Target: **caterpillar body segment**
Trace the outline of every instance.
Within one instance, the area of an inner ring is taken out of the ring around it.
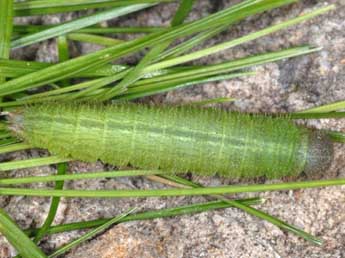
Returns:
[[[202,175],[212,175],[216,173],[222,176],[235,178],[265,176],[269,178],[278,178],[284,176],[297,175],[303,171],[310,173],[324,170],[330,165],[332,158],[332,144],[326,136],[316,131],[295,125],[291,120],[284,118],[273,118],[268,116],[233,113],[215,109],[201,109],[189,107],[152,107],[143,105],[125,104],[116,105],[58,104],[54,103],[28,107],[17,113],[11,115],[10,120],[12,131],[32,146],[47,149],[51,152],[58,155],[91,162],[98,160],[115,165],[126,165],[130,164],[136,167],[148,169],[161,169],[170,173],[179,173],[189,171]]]

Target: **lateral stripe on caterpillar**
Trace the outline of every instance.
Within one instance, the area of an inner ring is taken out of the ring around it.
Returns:
[[[296,175],[303,171],[307,172],[325,169],[330,165],[332,158],[332,144],[326,136],[310,129],[298,126],[288,119],[284,118],[272,118],[268,116],[234,113],[213,109],[200,109],[189,107],[152,107],[141,105],[128,104],[101,106],[82,104],[59,104],[55,103],[27,107],[22,111],[11,115],[10,119],[11,127],[16,134],[34,147],[45,148],[58,155],[91,162],[98,160],[115,165],[131,165],[143,168],[153,169],[158,168],[173,173],[190,171],[203,175],[211,175],[217,172],[222,176],[235,178],[265,176],[269,178],[276,178],[289,175]]]

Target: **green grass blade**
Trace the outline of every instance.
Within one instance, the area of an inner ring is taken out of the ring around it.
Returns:
[[[295,48],[254,56],[222,63],[221,64],[190,68],[172,73],[165,74],[142,80],[129,87],[127,91],[117,99],[128,100],[164,92],[170,90],[188,86],[198,84],[219,80],[230,79],[239,76],[250,75],[250,73],[244,73],[225,75],[218,75],[228,73],[232,71],[241,69],[252,66],[257,65],[306,54],[320,50],[303,46]],[[152,72],[151,65],[143,70],[147,73]],[[49,95],[52,93],[47,92],[40,94],[40,96]],[[62,90],[54,90],[57,92]]]
[[[178,184],[185,186],[185,187],[194,188],[200,187],[201,185],[194,182],[186,179],[182,177],[175,175],[159,175],[159,177],[164,178],[168,180],[172,181]]]
[[[66,37],[64,36],[59,36],[58,39],[57,43],[58,45],[58,51],[59,61],[61,62],[65,61],[69,59],[69,55],[68,42]]]
[[[13,12],[13,0],[1,0],[0,3],[0,58],[8,59],[10,54],[10,42],[12,34]],[[0,76],[0,84],[6,81],[6,78]]]
[[[321,240],[306,232],[300,229],[281,220],[270,215],[259,210],[243,204],[236,201],[236,202],[233,203],[233,206],[238,208],[254,216],[267,221],[280,228],[288,232],[290,232],[316,245],[322,245],[322,240]]]
[[[111,99],[116,96],[126,91],[128,86],[134,83],[140,79],[143,74],[144,68],[148,66],[151,62],[171,44],[171,39],[158,45],[152,48],[132,71],[129,72],[117,86],[101,95],[99,99],[102,101],[105,101]],[[176,13],[171,23],[171,27],[175,27],[183,23],[183,22],[188,15],[192,7],[195,0],[182,0]]]
[[[344,132],[330,131],[326,131],[326,132],[334,142],[336,142],[345,143],[345,134]]]
[[[23,150],[29,149],[32,147],[24,143],[16,143],[14,144],[13,144],[5,146],[1,146],[0,149],[0,154],[2,154],[12,152]]]
[[[13,144],[18,143],[18,139],[12,138],[8,138],[6,139],[0,140],[0,147],[3,147],[8,146]]]
[[[153,58],[158,54],[165,49],[166,45],[162,43],[162,45],[156,47],[149,51],[149,52],[139,63],[135,68],[130,70],[125,76],[121,82],[116,86],[102,94],[99,98],[99,100],[104,101],[110,99],[114,96],[118,95],[125,92],[126,91],[128,86],[134,83],[141,78],[143,69],[150,64]]]
[[[129,14],[149,7],[156,4],[139,4],[126,7],[114,8],[109,10],[98,12],[94,14],[55,26],[52,28],[25,36],[15,40],[11,44],[12,49],[18,48],[36,43],[45,40],[66,34],[73,31],[83,28],[111,19]]]
[[[177,26],[184,23],[185,20],[188,16],[195,2],[195,0],[181,0],[181,2],[178,9],[175,14],[171,22],[171,25],[172,27]]]
[[[279,60],[315,52],[319,50],[318,48],[311,48],[307,46],[303,46],[270,53],[266,53],[226,62],[220,64],[204,66],[179,70],[172,72],[165,73],[162,69],[162,75],[156,76],[142,80],[129,87],[125,94],[118,96],[118,99],[124,100],[128,100],[151,95],[163,92],[170,90],[206,82],[233,78],[237,76],[247,75],[245,74],[226,74],[232,71],[246,68],[251,66],[263,64]],[[123,74],[119,73],[112,77],[99,79],[78,84],[60,89],[53,90],[26,97],[22,100],[0,103],[0,106],[5,107],[16,106],[31,103],[68,98],[68,96],[59,95],[56,99],[47,97],[58,94],[66,93],[77,90],[90,88],[88,90],[74,95],[74,98],[83,96],[87,93],[97,89],[117,80],[122,78]],[[149,65],[144,71],[149,74],[153,71]],[[128,70],[122,72],[127,74]]]
[[[79,238],[71,242],[60,248],[50,255],[47,257],[52,258],[62,255],[74,247],[81,244],[82,243],[91,238],[104,231],[113,225],[126,217],[130,214],[134,212],[136,209],[130,209],[130,210],[112,219],[111,219],[98,227],[88,232]]]
[[[50,67],[52,64],[40,62],[34,62],[15,60],[8,60],[0,59],[0,75],[3,76],[14,78],[18,77]],[[77,78],[88,78],[97,77],[110,76],[123,70],[127,67],[123,65],[112,65],[108,64],[110,65],[105,65],[99,68],[87,70],[81,72],[74,75]]]
[[[125,94],[121,95],[116,98],[119,100],[132,100],[147,96],[150,96],[155,94],[162,93],[182,88],[211,82],[228,80],[240,77],[253,75],[255,73],[247,72],[241,73],[235,73],[208,77],[204,78],[190,79],[183,78],[161,83],[156,83],[146,86],[142,86],[128,89]]]
[[[266,213],[251,207],[235,200],[230,199],[222,195],[216,195],[215,198],[221,200],[225,203],[231,204],[232,206],[244,211],[251,215],[267,221],[280,228],[283,230],[290,232],[300,237],[301,237],[310,242],[317,245],[321,245],[323,241],[302,230],[281,220]],[[193,182],[177,176],[164,176],[162,177],[167,178],[173,181],[184,185],[188,187],[199,188],[203,188],[204,186],[197,184]]]
[[[162,184],[166,186],[168,186],[174,188],[184,188],[185,186],[178,183],[172,180],[166,178],[162,176],[156,175],[148,175],[150,176],[146,176],[146,178],[154,182]]]
[[[194,52],[190,54],[168,60],[161,62],[153,67],[152,69],[156,69],[158,70],[181,64],[202,58],[206,56],[220,52],[228,49],[245,43],[259,38],[273,33],[305,21],[319,15],[334,9],[335,8],[334,4],[311,12],[307,14],[298,17],[261,30],[255,32],[228,42],[222,43],[215,46],[198,51]]]
[[[313,113],[315,112],[299,112],[295,113],[291,113],[283,114],[279,114],[279,116],[286,116],[293,119],[325,119],[336,118],[340,119],[341,118],[345,118],[345,112],[320,112],[322,113],[317,112]]]
[[[5,76],[9,78],[13,78],[17,77],[46,68],[50,66],[48,63],[36,62],[30,62],[19,60],[10,60],[0,59],[0,76]]]
[[[28,96],[22,99],[24,102],[29,100],[32,99],[41,99],[48,96],[56,95],[60,95],[64,93],[67,93],[72,91],[81,90],[97,89],[119,80],[123,77],[123,76],[124,71],[119,73],[112,76],[100,78],[101,79],[96,79],[80,83],[70,86],[66,87],[62,89],[57,89],[49,91]]]
[[[68,181],[71,180],[82,180],[93,179],[106,178],[129,177],[136,176],[159,175],[165,172],[158,170],[126,170],[124,171],[120,171],[98,172],[83,173],[71,174],[62,175],[38,176],[27,177],[15,178],[0,178],[0,185],[26,184],[44,182]]]
[[[324,105],[317,107],[309,109],[299,112],[300,113],[320,113],[333,112],[343,110],[345,109],[345,101],[340,101],[338,102],[333,103],[325,105]]]
[[[239,21],[251,15],[268,10],[293,2],[293,0],[270,0],[246,1],[237,5],[191,23],[185,24],[169,29],[164,32],[150,34],[141,38],[112,47],[108,48],[58,64],[49,67],[33,73],[14,79],[3,84],[0,90],[0,96],[8,95],[14,93],[48,84],[56,81],[70,77],[83,71],[102,66],[109,62],[140,50],[146,47],[152,46],[171,40],[183,37],[226,24],[230,24],[236,21]]]
[[[215,104],[219,104],[232,102],[236,100],[237,99],[226,97],[221,97],[217,98],[214,98],[197,101],[194,101],[190,103],[185,104],[187,105],[198,106],[212,105]]]
[[[110,99],[125,92],[130,85],[139,80],[141,75],[144,74],[143,69],[147,66],[162,52],[171,44],[171,41],[166,41],[155,47],[145,56],[133,71],[132,71],[115,87],[105,92],[99,96],[96,96],[96,100],[105,101]],[[176,14],[172,21],[171,26],[175,27],[183,23],[184,20],[188,14],[193,5],[194,1],[186,0],[182,1]],[[152,70],[160,70],[155,68]],[[163,90],[159,92],[164,92]]]
[[[117,97],[120,99],[128,100],[151,95],[182,87],[210,81],[234,78],[233,77],[245,75],[247,74],[219,75],[220,74],[229,73],[237,70],[246,68],[251,66],[263,64],[287,58],[289,58],[314,52],[320,50],[307,47],[299,47],[275,52],[262,54],[226,62],[219,64],[206,66],[160,76],[155,77],[138,82],[135,86],[129,88],[126,93]],[[151,65],[144,71],[148,72],[151,71]]]
[[[218,28],[209,31],[203,32],[197,35],[191,39],[184,42],[183,42],[175,47],[169,49],[163,53],[159,56],[159,59],[169,59],[180,56],[189,50],[200,44],[208,39],[209,39],[215,36],[229,27],[227,24],[226,26],[222,26]]]
[[[12,134],[10,132],[6,131],[2,132],[0,132],[0,139],[8,138],[12,136]]]
[[[308,46],[301,46],[303,47],[298,47],[286,49],[274,52],[265,53],[233,60],[217,64],[198,67],[177,73],[168,74],[163,80],[169,80],[198,74],[209,75],[216,75],[222,73],[226,73],[241,69],[247,68],[249,67],[276,61],[283,59],[304,55],[315,52],[321,50],[318,48],[312,48]],[[159,81],[163,81],[161,77],[155,77],[145,81],[145,84],[152,83]],[[157,63],[146,68],[145,70],[146,74],[155,70],[154,66],[162,64],[161,63]]]
[[[21,253],[24,258],[45,258],[47,257],[30,239],[16,224],[9,216],[4,210],[0,209],[0,231],[19,253]]]
[[[165,27],[111,27],[107,27],[91,26],[86,28],[85,28],[75,31],[78,33],[101,34],[113,34],[124,33],[128,34],[137,33],[151,33],[160,32],[164,31]],[[21,34],[34,33],[39,32],[43,30],[52,28],[55,25],[14,25],[13,29],[13,33],[14,32]]]
[[[30,0],[23,2],[17,2],[14,7],[15,7],[15,15],[18,16],[44,15],[58,13],[75,11],[82,10],[100,8],[121,7],[133,5],[138,4],[148,3],[171,2],[175,0]]]
[[[17,169],[31,168],[32,167],[50,165],[65,162],[70,161],[70,159],[62,158],[55,156],[49,156],[51,157],[36,158],[24,160],[6,162],[0,163],[0,171],[7,171]]]
[[[286,190],[292,190],[310,188],[345,185],[345,179],[334,179],[330,180],[324,180],[300,182],[252,185],[245,186],[241,185],[226,186],[202,188],[186,189],[168,189],[146,190],[61,190],[39,189],[2,188],[0,188],[0,195],[21,196],[39,196],[43,197],[52,196],[60,197],[97,198],[118,198],[141,197],[159,197],[178,196],[201,195],[236,194],[234,193],[255,192],[277,191]]]
[[[120,40],[108,37],[100,36],[91,34],[83,33],[69,33],[67,36],[68,39],[71,40],[82,42],[95,44],[103,46],[113,46],[125,42],[122,40]]]
[[[108,28],[101,27],[97,27],[93,26],[95,27],[90,27],[82,29],[76,32],[84,33],[101,34],[116,34],[123,33],[127,34],[148,33],[155,33],[164,31],[167,27],[134,27],[136,26],[128,27],[106,27]]]
[[[4,122],[0,122],[0,130],[7,130],[7,124]]]
[[[307,46],[303,46],[270,53],[266,53],[226,62],[219,64],[185,69],[180,71],[170,73],[163,75],[150,78],[140,81],[135,84],[138,89],[133,89],[131,88],[127,91],[126,96],[121,96],[121,98],[131,99],[137,97],[150,95],[161,92],[162,88],[175,87],[178,83],[182,83],[194,80],[224,73],[228,73],[232,71],[241,69],[252,66],[284,59],[315,52],[319,50],[318,48],[310,48]],[[93,85],[96,88],[103,86],[122,78],[121,72],[113,77],[99,79],[71,86],[34,95],[27,97],[22,101],[1,103],[2,107],[9,106],[14,106],[27,103],[32,98],[43,98],[49,96],[87,88]],[[7,64],[8,67],[17,65],[19,67],[25,66],[25,63],[15,62],[2,62]],[[141,95],[133,96],[129,96],[133,90],[136,91],[141,91]],[[149,67],[145,68],[146,75],[150,73],[154,70]],[[30,66],[36,66],[36,63],[30,64]],[[121,70],[116,68],[114,69]]]
[[[60,62],[61,62],[65,61],[69,59],[69,47],[67,39],[65,36],[59,36],[57,39],[58,54],[58,58]],[[69,81],[67,79],[62,81],[61,81],[60,85],[65,86],[69,85]]]
[[[40,229],[37,233],[33,241],[37,244],[46,234],[46,233],[52,224],[55,218],[60,201],[60,197],[53,197],[51,201],[50,209],[49,210],[48,215],[44,223]],[[66,163],[62,163],[57,165],[57,171],[58,169],[57,175],[65,175],[67,170],[67,165]],[[55,190],[59,190],[63,189],[64,181],[56,181],[55,184]]]
[[[193,214],[231,207],[231,205],[220,201],[211,201],[213,202],[202,203],[183,206],[172,208],[163,209],[138,213],[129,215],[117,222],[120,223],[134,221],[147,220],[177,216]],[[47,233],[50,234],[55,234],[68,231],[79,230],[100,226],[111,219],[98,219],[89,221],[72,223],[60,225],[52,226]],[[256,205],[261,203],[260,198],[252,198],[248,199],[237,200],[240,202],[247,205]],[[32,236],[36,234],[39,229],[30,229],[25,231],[28,235]]]
[[[315,52],[321,50],[318,48],[311,48],[307,46],[298,47],[282,50],[276,52],[272,52],[251,56],[233,60],[213,65],[202,66],[179,71],[175,73],[154,77],[137,83],[138,86],[144,84],[148,84],[175,79],[185,78],[191,76],[196,76],[197,74],[206,76],[217,75],[223,73],[227,73],[233,71],[271,62],[277,61],[283,59],[304,55]],[[154,71],[154,66],[161,64],[159,63],[147,67],[144,71],[147,73]]]

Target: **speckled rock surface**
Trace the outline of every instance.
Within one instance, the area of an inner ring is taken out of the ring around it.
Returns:
[[[285,233],[274,226],[235,209],[220,210],[196,215],[127,223],[116,226],[72,251],[63,257],[74,258],[88,257],[101,258],[159,257],[166,258],[251,258],[255,257],[276,258],[345,258],[345,187],[276,192],[259,194],[267,200],[259,208],[288,222],[300,227],[324,240],[324,246],[316,247],[290,234]],[[255,76],[192,87],[145,99],[144,101],[159,103],[182,103],[216,97],[233,97],[237,99],[234,103],[221,105],[227,109],[251,112],[279,112],[300,110],[304,108],[345,99],[345,0],[331,0],[322,2],[310,0],[251,18],[207,43],[214,44],[255,30],[310,10],[325,3],[334,3],[338,6],[337,10],[303,24],[199,61],[197,63],[209,63],[306,43],[323,47],[322,52],[253,68],[257,72]],[[55,222],[57,224],[114,216],[133,207],[137,207],[141,210],[157,209],[204,201],[204,198],[179,197],[181,198],[131,199],[105,200],[101,199],[62,199]],[[49,208],[49,199],[20,197],[10,198],[1,197],[0,204],[23,228],[37,226],[42,223]],[[162,188],[163,186],[143,178],[132,179],[110,179],[70,182],[65,185],[69,188],[82,189],[135,189]],[[108,22],[113,25],[167,25],[177,4],[167,4],[119,20]],[[52,62],[56,60],[56,53],[54,40],[12,53],[15,58]],[[335,157],[331,169],[322,178],[345,177],[345,147],[337,143],[335,147]],[[79,231],[55,235],[44,239],[40,244],[47,253],[84,233]],[[230,1],[214,1],[200,0],[192,12],[191,19],[196,19],[224,6],[229,5]],[[327,129],[345,130],[344,120],[307,121],[310,126]],[[100,163],[92,164],[73,162],[70,166],[71,171],[82,172],[103,170],[104,166]],[[54,167],[11,172],[12,176],[49,174],[55,171]],[[194,176],[193,179],[206,185],[223,185],[237,182],[218,178],[203,178]],[[3,238],[0,238],[0,257],[7,258],[16,253]],[[69,16],[33,18],[31,23],[54,22],[72,18]],[[7,159],[19,159],[46,154],[37,151],[14,153]],[[93,50],[90,45],[74,45],[74,50],[81,49],[84,53]],[[134,63],[138,57],[134,56],[125,60],[130,63]],[[44,183],[36,187],[47,187]]]

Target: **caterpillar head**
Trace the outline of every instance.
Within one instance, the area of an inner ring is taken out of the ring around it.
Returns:
[[[333,158],[333,144],[330,138],[325,134],[319,131],[313,131],[309,136],[309,147],[307,155],[307,159],[304,171],[308,177],[314,178],[321,177],[324,171],[326,171],[330,166],[332,162]]]

